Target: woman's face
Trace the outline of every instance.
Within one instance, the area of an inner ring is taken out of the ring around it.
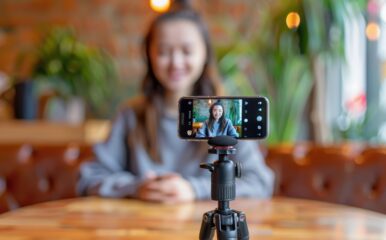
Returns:
[[[204,39],[201,35],[197,26],[193,23],[187,20],[171,20],[161,24],[154,34],[154,36],[150,46],[150,60],[155,76],[166,91],[175,93],[190,94],[193,85],[202,74],[207,55]]]
[[[218,105],[215,105],[212,110],[212,115],[213,117],[216,121],[220,119],[223,113],[223,110],[222,106]]]

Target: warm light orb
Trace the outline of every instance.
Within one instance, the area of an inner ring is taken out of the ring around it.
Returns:
[[[371,22],[367,25],[366,30],[366,34],[367,38],[371,41],[374,41],[378,39],[380,35],[381,30],[378,24],[374,22]]]
[[[168,10],[170,6],[170,0],[150,0],[150,5],[153,10],[157,12],[164,12]]]
[[[297,28],[300,24],[301,18],[300,20],[300,15],[296,12],[291,12],[287,15],[286,19],[286,23],[288,28],[291,29]]]

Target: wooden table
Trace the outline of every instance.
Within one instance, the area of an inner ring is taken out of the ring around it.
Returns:
[[[189,204],[169,205],[163,205],[132,200],[91,198],[70,199],[45,203],[27,207],[0,215],[0,239],[53,239],[57,240],[66,239],[155,239],[160,240],[187,239],[197,239],[203,213],[216,207],[216,202],[198,202]],[[250,235],[250,239],[269,240],[303,239],[322,240],[342,239],[363,240],[375,240],[386,239],[386,216],[374,212],[348,207],[312,201],[281,198],[263,201],[251,200],[237,200],[231,202],[231,208],[246,212]]]

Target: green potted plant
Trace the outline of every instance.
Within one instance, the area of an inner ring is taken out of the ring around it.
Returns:
[[[84,103],[87,111],[94,117],[109,117],[111,113],[112,105],[114,101],[114,90],[116,90],[117,76],[115,67],[111,58],[104,52],[98,49],[90,47],[79,41],[72,29],[64,28],[53,28],[44,39],[38,48],[37,57],[37,62],[33,71],[32,76],[37,83],[39,92],[43,92],[47,90],[53,91],[57,97],[56,102],[60,99],[60,102],[64,103],[65,108],[71,108],[71,103],[78,102],[80,106]],[[54,104],[54,111],[60,108],[60,104]],[[71,120],[71,113],[68,113]]]
[[[233,36],[234,40],[231,46],[226,46],[218,49],[219,66],[222,73],[226,78],[227,89],[234,89],[235,94],[248,95],[266,95],[270,101],[270,131],[268,143],[272,144],[292,142],[297,139],[300,128],[304,123],[302,119],[307,103],[310,99],[312,89],[314,89],[314,96],[321,94],[319,84],[324,79],[319,73],[325,61],[332,58],[344,63],[344,25],[343,18],[347,16],[348,7],[364,6],[364,1],[322,0],[320,1],[303,0],[299,1],[278,1],[268,4],[265,9],[259,11],[258,18],[256,22],[256,9],[252,9],[250,14],[241,25],[244,31],[237,29]],[[296,12],[300,18],[300,25],[290,29],[286,24],[286,18],[290,12]],[[314,113],[320,113],[322,109],[316,109],[312,105]],[[320,126],[316,124],[312,126],[318,130]],[[332,39],[331,33],[335,34]],[[255,6],[261,8],[260,4]],[[321,98],[313,98],[317,100]]]

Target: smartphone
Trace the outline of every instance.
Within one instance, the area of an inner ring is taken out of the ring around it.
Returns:
[[[234,137],[238,139],[262,139],[267,137],[268,131],[268,110],[269,102],[267,98],[262,96],[252,97],[218,97],[206,96],[204,97],[184,97],[179,100],[179,127],[178,129],[180,138],[191,140],[202,140],[221,135],[225,135]]]

